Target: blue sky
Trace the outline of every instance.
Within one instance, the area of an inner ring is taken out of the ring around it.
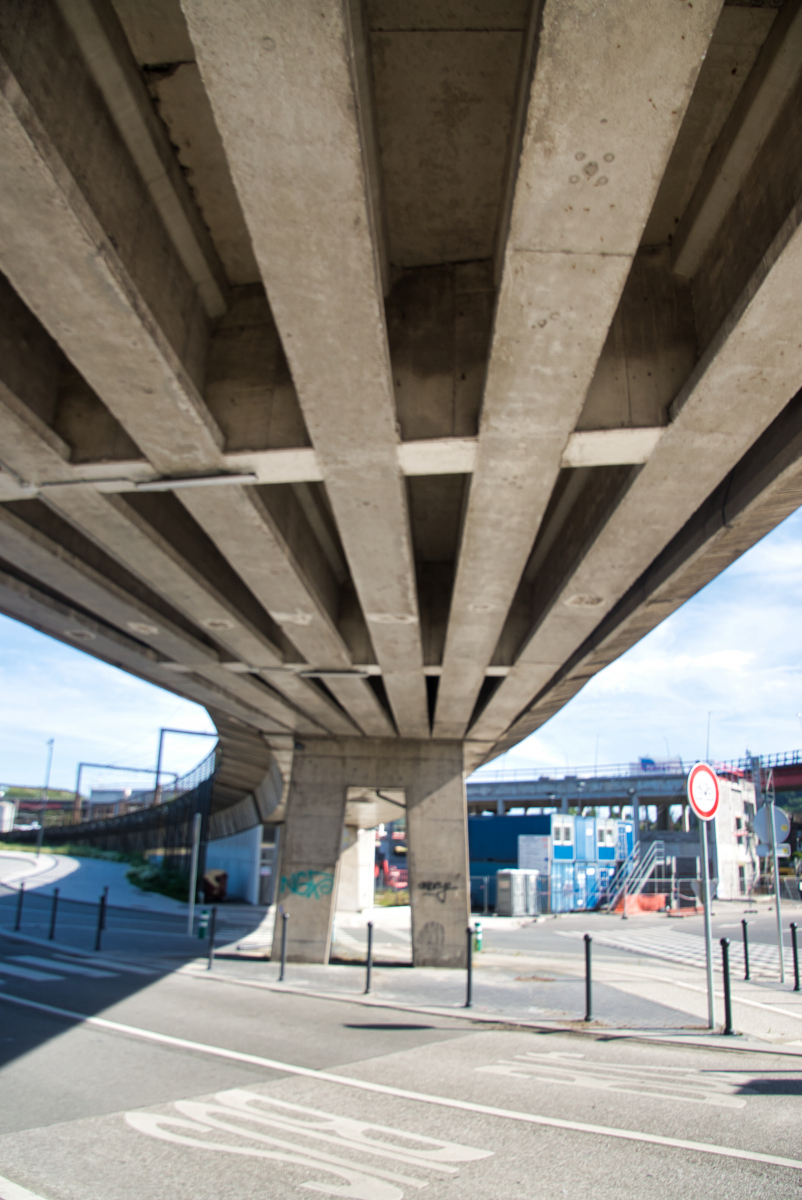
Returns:
[[[633,762],[638,756],[697,758],[705,755],[708,711],[711,715],[711,758],[741,757],[748,746],[755,754],[802,748],[802,569],[802,508],[619,660],[598,675],[543,728],[491,767],[556,767],[593,765],[598,745],[598,764]],[[47,738],[55,737],[52,784],[73,788],[79,759],[145,768],[155,766],[159,726],[211,731],[213,725],[204,710],[0,615],[0,783],[40,785],[44,776]],[[164,766],[179,773],[190,768],[207,752],[205,739],[169,737]],[[94,783],[123,780],[123,773],[97,772]]]

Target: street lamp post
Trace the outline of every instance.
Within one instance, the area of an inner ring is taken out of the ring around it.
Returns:
[[[48,752],[42,800],[41,818],[37,838],[37,857],[40,855],[43,841],[44,826],[46,815],[48,800],[49,783],[50,779],[54,744],[54,738],[50,738],[47,742]]]

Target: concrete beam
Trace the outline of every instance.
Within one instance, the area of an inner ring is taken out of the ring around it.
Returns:
[[[472,737],[495,742],[589,638],[649,567],[789,404],[802,379],[802,345],[799,340],[795,300],[802,263],[802,205],[792,194],[787,199],[790,209],[776,215],[779,226],[769,247],[672,406],[672,420],[649,461],[635,477],[612,515],[524,646],[515,665],[474,725]],[[760,210],[765,192],[781,196],[767,163],[756,160],[750,192],[751,208]],[[788,160],[775,165],[787,177]],[[802,178],[802,154],[797,146],[799,174]],[[735,242],[732,254],[742,253]],[[742,216],[748,227],[749,211]]]
[[[500,284],[475,467],[457,571],[434,726],[434,736],[462,738],[511,605],[594,372],[721,6],[717,0],[670,9],[658,0],[635,0],[610,9],[585,0],[580,5],[543,7],[522,145],[515,167],[517,177]]]
[[[547,684],[535,701],[504,734],[494,746],[476,742],[474,762],[480,762],[511,747],[542,725],[576,694],[590,678],[630,648],[802,504],[802,392],[798,395],[708,499],[559,673]]]
[[[307,425],[320,464],[356,590],[367,621],[399,732],[411,736],[428,736],[428,719],[414,566],[403,482],[398,465],[394,399],[384,314],[374,190],[367,165],[370,161],[362,109],[369,99],[358,92],[361,32],[353,23],[357,8],[327,0],[323,5],[287,0],[267,8],[253,0],[232,10],[205,0],[190,0],[184,6],[190,34],[229,160],[233,177]]]
[[[139,642],[98,621],[5,572],[0,570],[0,608],[5,614],[69,645],[76,647],[153,684],[205,706],[215,708],[266,733],[277,735],[287,732],[285,726],[205,680],[189,675],[177,676],[166,670],[158,655]]]
[[[96,0],[57,0],[58,7],[72,32],[143,180],[188,273],[197,287],[208,316],[214,318],[225,313],[228,282],[224,269],[169,139],[165,126],[159,119],[113,6]]]
[[[790,0],[782,8],[734,105],[712,152],[673,239],[673,265],[677,274],[690,278],[695,275],[726,214],[736,198],[780,111],[788,99],[802,71],[802,1]]]

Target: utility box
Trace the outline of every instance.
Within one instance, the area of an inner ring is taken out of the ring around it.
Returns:
[[[500,870],[496,876],[496,911],[498,916],[518,917],[538,914],[538,871],[516,870]]]

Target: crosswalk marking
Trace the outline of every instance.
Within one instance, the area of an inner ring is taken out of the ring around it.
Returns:
[[[612,933],[593,933],[594,942],[609,947],[693,966],[704,966],[706,961],[705,941],[701,937],[671,929],[661,930]],[[751,976],[776,976],[779,971],[779,954],[776,947],[762,943],[750,942],[749,949],[750,971]],[[730,948],[731,969],[737,970],[742,963],[742,945],[735,941]],[[561,936],[581,939],[584,935],[581,930],[560,931]],[[721,970],[719,947],[714,945],[714,968]]]
[[[64,979],[63,975],[55,974],[18,966],[3,960],[2,965],[2,970],[7,974],[34,982],[39,982],[60,981]]]
[[[79,954],[79,952],[75,952],[68,955],[61,953],[56,953],[55,958],[59,960],[57,964],[60,968],[63,962],[77,963],[92,967],[98,966],[102,968],[107,968],[115,972],[128,973],[149,976],[157,975],[159,971],[149,968],[141,967],[115,960],[99,957],[88,958]]]
[[[94,979],[116,978],[116,973],[100,970],[80,964],[63,960],[58,961],[32,955],[17,955],[12,957],[12,961],[38,967],[52,968],[56,966],[59,970],[68,974],[79,975]]]

